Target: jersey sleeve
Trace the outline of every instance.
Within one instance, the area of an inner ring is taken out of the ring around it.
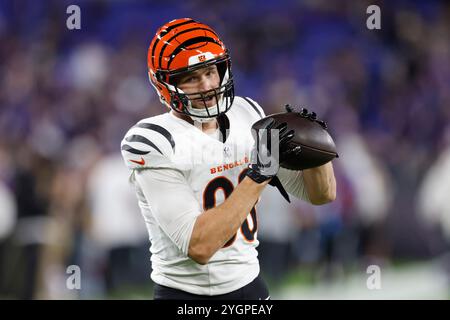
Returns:
[[[175,142],[170,132],[161,126],[153,123],[145,122],[139,122],[128,131],[121,143],[121,153],[126,165],[130,170],[137,169],[162,168],[174,168],[172,161],[175,150]]]
[[[202,212],[193,192],[182,172],[174,163],[175,143],[171,133],[161,125],[145,121],[141,121],[131,128],[126,134],[121,143],[121,152],[126,165],[132,172],[131,180],[142,193],[158,225],[184,255],[188,254],[189,243],[196,217]]]
[[[311,203],[308,196],[304,183],[303,172],[299,170],[297,171],[291,170],[284,168],[280,168],[278,172],[277,176],[285,189],[288,193],[292,195],[309,203]]]
[[[188,256],[189,243],[197,216],[202,213],[200,205],[196,199],[193,191],[188,184],[182,172],[174,169],[154,169],[152,170],[137,170],[135,176],[135,182],[143,193],[154,217],[160,227],[184,255]]]

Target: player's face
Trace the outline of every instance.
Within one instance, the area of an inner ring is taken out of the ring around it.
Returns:
[[[216,99],[214,96],[214,91],[206,92],[209,90],[215,89],[219,87],[220,83],[220,77],[216,66],[212,65],[198,70],[193,71],[183,76],[177,81],[177,85],[184,93],[189,94],[201,92],[205,93],[209,97],[205,99],[205,104],[199,95],[189,96],[193,108],[204,108],[206,102],[206,107],[211,107],[217,103]]]

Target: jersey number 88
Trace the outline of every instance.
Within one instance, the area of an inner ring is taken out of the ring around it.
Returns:
[[[216,193],[220,188],[224,193],[225,199],[229,197],[234,189],[233,183],[227,178],[223,176],[219,176],[210,181],[206,187],[203,194],[203,204],[204,210],[210,209],[216,206]],[[240,230],[244,238],[248,242],[253,242],[255,239],[255,235],[258,226],[257,222],[256,211],[255,207],[253,207],[250,212],[250,216],[254,225],[251,229],[248,222],[248,218],[241,224]],[[230,238],[222,248],[228,247],[235,241],[237,234]],[[245,177],[245,174],[248,169],[244,169],[240,174],[238,180],[239,184]]]

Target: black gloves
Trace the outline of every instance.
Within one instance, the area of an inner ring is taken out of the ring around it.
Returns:
[[[277,173],[279,169],[279,164],[283,159],[284,152],[289,141],[294,137],[294,130],[287,131],[287,127],[286,123],[282,123],[276,126],[275,125],[275,120],[271,118],[267,118],[263,123],[259,130],[252,130],[255,142],[255,144],[251,154],[251,161],[247,175],[259,184],[274,177]],[[273,140],[278,137],[278,142]],[[278,136],[276,131],[278,131]]]
[[[305,108],[301,108],[299,112],[296,107],[291,106],[290,104],[286,104],[285,107],[285,108],[288,113],[292,112],[293,113],[297,113],[301,116],[311,121],[316,122],[321,125],[323,129],[328,129],[326,121],[318,120],[317,117],[316,113],[314,112],[309,113],[307,109]]]
[[[267,180],[272,179],[269,184],[278,188],[282,195],[290,202],[289,197],[276,175],[279,169],[279,165],[283,160],[286,154],[294,151],[288,149],[288,144],[295,134],[293,130],[287,130],[287,123],[282,123],[275,126],[275,120],[271,118],[267,118],[263,123],[259,130],[251,130],[254,137],[255,143],[251,156],[251,162],[247,171],[246,175],[256,182],[261,183]],[[277,137],[279,141],[274,141]],[[300,150],[297,150],[293,152],[297,152]]]

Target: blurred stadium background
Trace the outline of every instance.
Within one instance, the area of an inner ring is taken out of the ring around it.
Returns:
[[[314,207],[298,201],[288,206],[276,192],[266,191],[259,207],[259,249],[262,269],[275,299],[449,299],[450,260],[450,4],[444,1],[206,1],[201,0],[101,1],[1,1],[0,9],[0,299],[147,299],[152,297],[148,237],[133,193],[127,184],[127,171],[120,158],[119,143],[126,130],[139,119],[165,112],[146,76],[146,50],[157,27],[174,18],[193,17],[216,28],[231,52],[237,94],[253,97],[269,113],[279,111],[285,103],[299,104],[315,111],[329,123],[330,130],[336,140],[340,156],[334,163],[338,184],[338,199],[330,205]],[[75,3],[81,7],[81,30],[67,30],[66,7]],[[381,30],[368,30],[366,8],[373,3],[381,7]],[[368,265],[378,265],[381,269],[381,290],[369,290],[366,286]],[[68,290],[66,267],[77,264],[81,269],[81,290]]]

